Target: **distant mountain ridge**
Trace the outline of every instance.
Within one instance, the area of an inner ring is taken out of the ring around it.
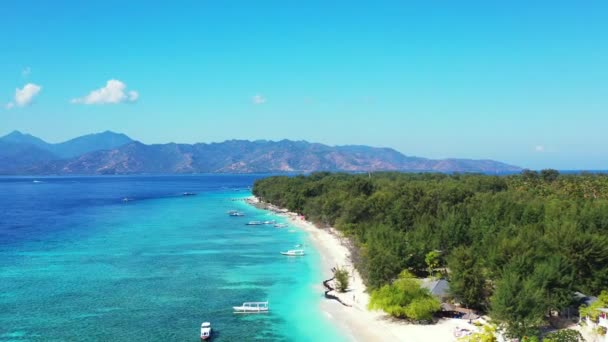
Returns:
[[[116,133],[109,131],[81,136],[61,143],[54,144],[46,142],[39,138],[33,136],[29,134],[25,134],[18,131],[14,131],[0,138],[0,142],[8,142],[16,144],[28,144],[50,152],[60,158],[69,158],[78,156],[90,152],[106,149],[110,149],[118,147],[133,141],[133,140],[124,134]]]
[[[331,171],[362,172],[373,171],[414,171],[503,173],[521,171],[519,167],[491,160],[451,159],[437,160],[406,156],[392,148],[381,148],[359,145],[331,146],[303,141],[232,140],[216,143],[179,144],[175,143],[147,145],[132,139],[125,135],[108,131],[79,137],[59,144],[50,144],[36,137],[16,131],[0,138],[0,174],[50,175],[54,174],[137,174],[232,173],[265,173]]]

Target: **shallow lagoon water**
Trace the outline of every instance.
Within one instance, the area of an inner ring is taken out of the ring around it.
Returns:
[[[310,246],[307,235],[303,231],[269,226],[245,226],[246,221],[280,219],[237,200],[250,195],[248,188],[257,176],[206,175],[208,176],[32,178],[0,178],[0,203],[3,209],[0,215],[0,341],[197,341],[201,321],[211,321],[215,332],[214,341],[260,340],[267,341],[344,341],[319,308],[322,298],[319,256]],[[233,314],[231,307],[246,301],[266,301],[270,302],[271,313],[251,315]],[[304,244],[308,254],[302,258],[284,257],[278,253],[296,244]],[[244,211],[246,217],[229,217],[226,212],[233,209]],[[180,196],[184,192],[196,192],[197,196]],[[133,199],[124,203],[123,198]]]

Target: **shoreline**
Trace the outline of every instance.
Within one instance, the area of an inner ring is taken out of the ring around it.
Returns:
[[[306,232],[320,256],[322,279],[330,279],[333,275],[331,268],[336,267],[345,267],[349,272],[351,277],[348,291],[344,293],[333,291],[329,292],[351,307],[345,306],[334,300],[322,299],[321,310],[334,325],[351,341],[457,341],[453,334],[455,328],[465,328],[475,331],[476,327],[470,324],[465,320],[449,318],[442,318],[437,323],[429,325],[419,325],[393,318],[380,311],[371,311],[367,308],[370,297],[359,273],[354,266],[350,258],[350,250],[346,247],[347,242],[335,228],[320,228],[296,214],[268,203],[261,202],[256,196],[246,198],[247,203],[260,209],[271,211],[280,216],[286,218],[291,225]]]

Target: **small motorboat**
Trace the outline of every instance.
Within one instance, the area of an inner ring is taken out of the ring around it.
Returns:
[[[264,221],[263,224],[269,225],[273,225],[277,222],[274,220],[267,220],[269,221]]]
[[[261,225],[265,224],[261,221],[250,221],[245,224],[247,225]]]
[[[232,210],[228,212],[228,215],[232,217],[240,217],[245,216],[244,214],[240,212],[235,210]]]
[[[183,191],[182,196],[195,196],[196,194],[197,193],[189,192],[184,192]]]
[[[209,340],[211,337],[211,326],[210,322],[203,322],[201,325],[200,335],[201,341]]]
[[[133,200],[133,199],[126,197],[121,200],[124,202],[129,202]]]
[[[300,249],[295,249],[297,250],[290,250],[283,252],[279,252],[283,255],[288,256],[304,256],[305,254],[304,250]]]
[[[283,228],[288,227],[288,224],[284,223],[277,223],[279,224],[275,224],[274,227],[277,228]]]
[[[233,307],[234,311],[234,313],[267,313],[269,310],[268,302],[246,302],[241,305],[242,306],[237,306]]]

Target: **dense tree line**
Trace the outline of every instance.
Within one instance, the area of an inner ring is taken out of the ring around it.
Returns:
[[[608,176],[596,174],[561,175],[555,170],[526,171],[518,175],[494,176],[471,174],[411,174],[395,173],[349,174],[314,173],[308,176],[281,176],[262,179],[255,183],[253,193],[261,199],[302,214],[317,224],[335,227],[354,239],[358,252],[358,267],[370,288],[377,289],[394,281],[404,269],[420,277],[429,273],[429,252],[439,253],[439,260],[433,255],[433,262],[448,269],[453,294],[469,307],[490,311],[495,319],[508,323],[512,334],[521,336],[537,328],[551,311],[559,311],[572,304],[572,292],[578,291],[588,294],[598,294],[608,286]]]

